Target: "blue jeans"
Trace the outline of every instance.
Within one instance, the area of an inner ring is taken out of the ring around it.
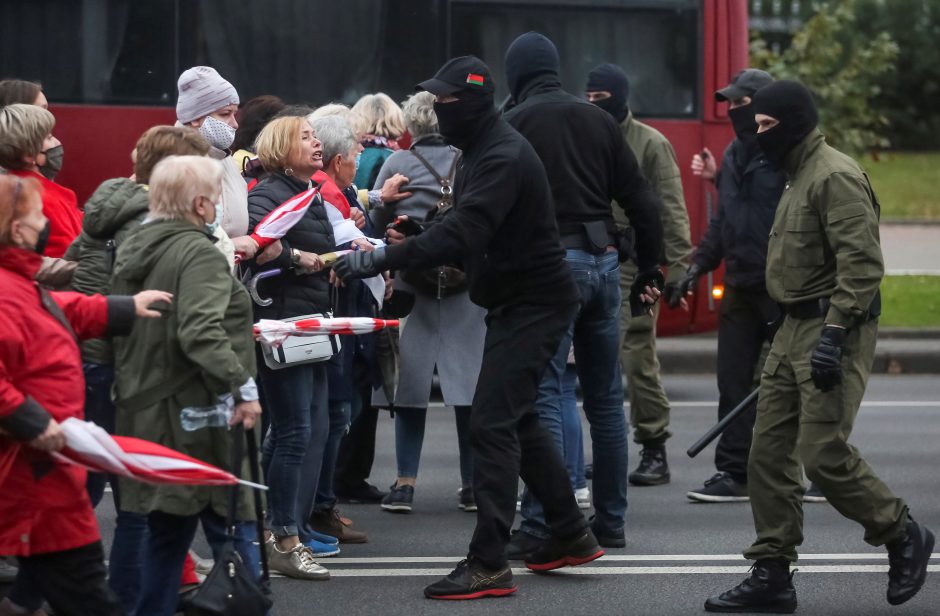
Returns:
[[[207,508],[200,513],[190,516],[177,516],[158,511],[151,512],[148,517],[149,537],[143,555],[143,566],[140,598],[134,613],[138,616],[171,616],[176,613],[179,587],[185,556],[191,545],[200,520],[215,559],[226,541],[225,518]],[[260,554],[256,541],[256,527],[254,522],[236,522],[235,548],[247,566],[260,578]]]
[[[427,408],[395,407],[395,433],[396,459],[398,470],[398,477],[416,478],[418,471],[423,444],[427,412]],[[461,481],[463,487],[472,486],[473,470],[472,455],[470,449],[470,418],[471,406],[456,406],[455,410]]]
[[[268,493],[267,526],[276,537],[299,535],[302,542],[311,539],[312,535],[309,519],[313,509],[330,429],[326,368],[324,363],[314,363],[274,371],[261,364],[259,371],[265,397],[265,410],[270,416],[270,426],[263,445],[262,466],[269,489]]]
[[[587,484],[584,467],[584,459],[583,436],[579,408],[578,410],[576,393],[577,375],[576,366],[568,364],[562,376],[562,417],[564,452],[564,458],[572,485],[575,490],[586,488]]]
[[[106,364],[83,363],[83,369],[85,380],[85,404],[84,411],[86,421],[90,421],[105,429],[110,434],[114,434],[116,409],[111,398],[111,389],[114,379],[114,366]],[[97,506],[102,499],[108,478],[107,474],[88,472],[86,486],[93,507]]]
[[[619,262],[616,251],[593,255],[585,251],[568,249],[566,253],[566,260],[574,275],[580,291],[579,311],[545,373],[541,382],[536,407],[543,425],[550,431],[560,451],[565,454],[563,422],[563,380],[570,348],[573,343],[578,375],[582,386],[585,413],[590,425],[594,460],[593,499],[595,510],[594,526],[602,533],[617,534],[623,532],[627,501],[627,428],[624,410],[624,396],[619,358],[619,315],[621,302]],[[523,497],[521,530],[537,536],[546,538],[549,534],[541,504],[527,491]]]
[[[329,432],[327,440],[316,494],[315,509],[319,511],[325,511],[333,508],[337,501],[334,490],[334,479],[340,445],[343,437],[348,431],[351,420],[351,401],[330,401],[328,406],[329,412]]]

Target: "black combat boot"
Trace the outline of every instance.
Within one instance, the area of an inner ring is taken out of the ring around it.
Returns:
[[[796,593],[792,583],[792,575],[789,571],[789,563],[783,559],[764,559],[756,562],[751,570],[751,575],[737,586],[719,595],[709,598],[705,603],[705,610],[711,612],[734,613],[776,613],[789,614],[795,612],[797,605]]]
[[[666,484],[670,482],[670,473],[667,461],[665,447],[661,445],[644,445],[641,451],[641,459],[637,468],[628,477],[630,484],[640,486],[652,486]]]
[[[889,583],[887,593],[887,600],[892,605],[899,605],[912,598],[921,588],[926,578],[928,562],[931,556],[935,541],[934,535],[929,529],[909,518],[903,535],[887,544],[889,560]]]

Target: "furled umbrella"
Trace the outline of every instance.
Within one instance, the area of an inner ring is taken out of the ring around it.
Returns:
[[[258,245],[260,251],[286,235],[288,231],[302,219],[320,190],[315,186],[290,198],[267,214],[256,226],[250,236]],[[244,257],[244,253],[238,253],[235,259],[240,260]]]

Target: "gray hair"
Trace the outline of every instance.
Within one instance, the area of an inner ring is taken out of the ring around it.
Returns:
[[[423,91],[408,97],[403,106],[404,123],[414,140],[425,135],[439,132],[438,122],[433,106],[435,97],[431,92]]]
[[[311,123],[320,118],[332,115],[337,115],[346,119],[357,136],[357,140],[367,133],[366,120],[358,113],[353,111],[346,105],[339,103],[330,103],[316,109],[314,112],[308,115],[308,119]]]
[[[338,155],[348,155],[358,142],[357,138],[348,120],[340,115],[328,115],[312,120],[312,125],[316,132],[317,139],[322,143],[322,158],[324,166],[328,166],[331,161]]]
[[[193,210],[196,200],[200,195],[212,199],[221,192],[222,167],[220,162],[207,157],[188,155],[183,156],[173,155],[165,158],[156,164],[150,178],[150,197],[149,201],[150,219],[185,220]]]
[[[0,108],[0,166],[10,169],[24,169],[28,165],[23,161],[24,157],[38,155],[42,149],[43,143],[46,137],[51,134],[55,124],[54,116],[47,110],[35,105],[17,103]]]

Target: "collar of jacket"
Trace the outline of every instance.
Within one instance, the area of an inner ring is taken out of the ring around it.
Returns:
[[[825,136],[816,128],[811,132],[786,155],[783,167],[789,177],[795,176],[803,165],[805,161],[813,155],[825,142]]]
[[[522,89],[517,100],[517,104],[521,103],[531,97],[539,94],[561,90],[561,84],[557,75],[551,74],[542,74],[531,79]]]
[[[42,256],[34,252],[23,249],[13,246],[0,247],[0,268],[5,269],[21,276],[29,280],[33,280],[42,263]]]
[[[438,133],[429,133],[414,139],[409,149],[414,149],[414,147],[418,145],[433,146],[438,146],[447,145],[442,135]]]

